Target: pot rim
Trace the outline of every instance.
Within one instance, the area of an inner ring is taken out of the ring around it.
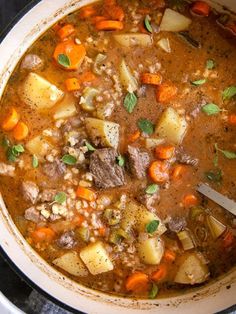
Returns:
[[[90,308],[90,313],[110,313],[111,309],[115,313],[119,313],[122,308],[128,313],[148,313],[153,312],[158,313],[162,312],[167,313],[182,313],[184,309],[193,311],[194,300],[198,301],[198,305],[205,305],[205,307],[196,309],[198,313],[206,313],[206,308],[208,312],[217,311],[233,304],[234,302],[232,287],[231,292],[231,297],[222,292],[223,286],[226,286],[225,278],[192,292],[172,298],[155,300],[157,301],[127,299],[120,297],[113,296],[87,288],[68,279],[48,265],[29,245],[23,238],[16,227],[3,204],[0,203],[0,226],[5,229],[5,234],[0,234],[0,252],[16,272],[30,285],[53,302],[70,311],[80,311],[75,304],[71,306],[70,302],[63,301],[59,300],[60,293],[48,287],[39,280],[42,278],[29,278],[31,270],[23,267],[11,251],[9,247],[13,246],[13,241],[17,241],[17,249],[21,249],[21,256],[28,253],[28,259],[25,260],[29,263],[37,263],[37,272],[48,276],[48,280],[55,283],[57,278],[57,282],[58,287],[62,289],[63,282],[69,284],[65,289],[73,288],[74,292],[78,293],[77,297],[84,303],[81,307],[81,311]],[[23,43],[22,49],[18,46],[12,55],[5,58],[8,62],[4,64],[6,67],[0,65],[0,74],[3,78],[0,84],[0,97],[8,80],[8,79],[20,58],[25,52],[28,47],[49,27],[64,16],[70,11],[74,11],[77,8],[69,9],[68,6],[61,10],[57,11],[49,21],[46,13],[46,20],[41,20],[41,29],[38,23],[35,31],[35,24],[32,25],[33,29],[25,31],[25,38],[30,35],[34,38]],[[17,16],[13,21],[3,32],[0,36],[0,53],[6,42],[6,40],[13,36],[17,31],[17,27],[23,23],[30,22],[31,17],[44,5],[49,5],[50,0],[32,0]],[[221,304],[216,304],[213,294],[218,295],[220,294],[220,298],[225,295]],[[59,0],[58,2],[70,5],[76,4],[76,0]],[[208,293],[212,290],[209,296],[202,297],[201,291]],[[77,3],[93,2],[95,1],[82,0]],[[232,285],[236,287],[236,273]],[[86,302],[90,301],[94,305],[86,306]],[[10,65],[9,62],[13,61],[13,56],[17,60]],[[211,306],[207,304],[212,297]],[[177,306],[176,308],[173,301],[177,301]],[[52,271],[56,277],[50,276]],[[7,241],[4,236],[8,235]],[[219,285],[221,281],[225,283]],[[101,306],[101,308],[96,308],[96,306]],[[147,301],[149,305],[146,308]],[[22,268],[26,269],[23,272]],[[186,304],[189,303],[190,307]]]

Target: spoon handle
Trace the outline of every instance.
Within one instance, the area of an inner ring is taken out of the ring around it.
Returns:
[[[207,185],[202,183],[200,183],[197,188],[197,191],[204,195],[213,201],[227,210],[233,214],[236,215],[236,202],[232,200],[218,192],[213,189]]]

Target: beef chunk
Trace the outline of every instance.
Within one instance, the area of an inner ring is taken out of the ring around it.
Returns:
[[[24,199],[31,202],[33,204],[35,204],[38,198],[39,190],[38,186],[34,182],[30,181],[26,181],[22,183],[22,191]]]
[[[64,233],[63,233],[57,241],[57,245],[62,248],[65,249],[72,249],[76,244],[76,242],[74,238],[74,232],[72,231],[68,231]]]
[[[168,224],[169,229],[173,232],[177,232],[176,233],[181,231],[182,230],[186,228],[187,224],[186,219],[183,217],[174,217],[176,218],[171,218]]]
[[[112,188],[117,186],[121,186],[125,184],[124,169],[116,163],[116,159],[118,155],[115,149],[111,148],[106,148],[102,149],[98,149],[91,155],[90,160],[90,171],[94,178],[95,185],[99,188],[105,189],[108,188]]]
[[[32,71],[39,70],[43,65],[44,64],[43,61],[38,55],[34,54],[27,54],[23,59],[21,63],[21,69],[31,70]]]
[[[66,169],[66,167],[64,163],[63,163],[59,160],[55,160],[54,162],[50,163],[45,163],[43,166],[43,172],[49,177],[54,179],[58,179],[60,177],[65,173]]]
[[[15,174],[15,167],[11,165],[8,165],[2,162],[0,162],[0,175],[7,176],[11,176],[12,178]]]
[[[53,201],[56,194],[57,194],[57,190],[53,189],[46,189],[44,190],[43,190],[40,196],[41,201],[44,202],[51,202]]]
[[[26,220],[33,221],[31,222],[39,223],[41,221],[45,221],[45,219],[35,207],[31,207],[27,209],[26,208],[24,216]]]
[[[197,158],[194,158],[184,152],[183,148],[181,148],[177,150],[176,155],[176,160],[181,163],[184,164],[195,166],[197,166],[199,161]]]
[[[150,158],[148,153],[146,152],[141,152],[140,149],[137,148],[132,146],[128,146],[128,158],[131,172],[136,178],[140,179],[146,176],[146,171],[148,166],[150,162]]]

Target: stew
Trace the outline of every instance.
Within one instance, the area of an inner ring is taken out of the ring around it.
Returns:
[[[232,214],[197,192],[199,182],[206,183],[222,194],[232,199],[236,197],[236,87],[235,46],[236,24],[231,16],[218,14],[203,0],[190,3],[180,0],[125,1],[105,0],[85,7],[67,16],[52,27],[36,41],[19,62],[8,83],[1,101],[0,130],[0,185],[3,198],[15,223],[27,241],[45,260],[59,271],[85,286],[114,294],[147,298],[167,297],[194,287],[199,287],[228,272],[236,263],[236,219]]]

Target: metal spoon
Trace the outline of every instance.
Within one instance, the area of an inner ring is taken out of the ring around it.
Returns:
[[[200,183],[197,188],[197,191],[204,195],[213,201],[227,210],[233,214],[236,215],[236,202],[221,194],[210,187],[206,184],[202,183]]]

